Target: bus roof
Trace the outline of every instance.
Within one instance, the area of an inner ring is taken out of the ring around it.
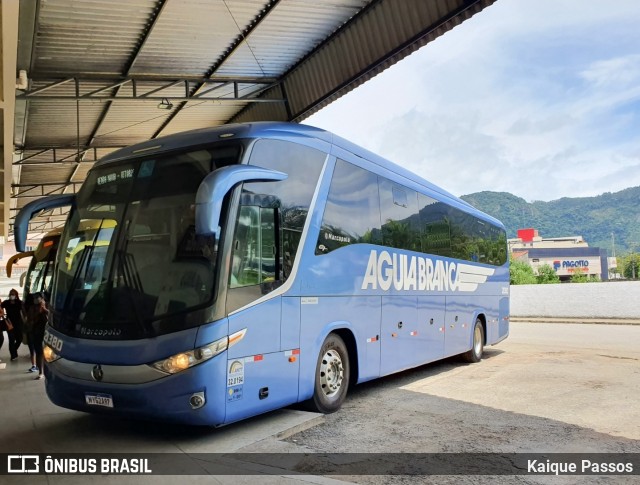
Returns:
[[[426,188],[440,196],[443,201],[475,214],[500,227],[504,227],[500,221],[480,211],[467,202],[410,171],[358,145],[328,131],[315,127],[303,124],[280,122],[256,122],[252,123],[230,124],[217,127],[194,130],[178,133],[140,143],[114,151],[101,159],[95,166],[96,167],[136,157],[167,152],[188,147],[232,139],[261,138],[300,137],[320,140],[352,153],[364,161],[374,164],[418,185]]]

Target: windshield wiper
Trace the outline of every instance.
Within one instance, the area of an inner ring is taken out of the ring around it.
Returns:
[[[141,280],[133,259],[133,255],[127,253],[127,250],[129,241],[128,232],[130,221],[129,219],[124,226],[124,236],[125,240],[122,249],[117,251],[117,255],[119,263],[119,271],[124,281],[126,288],[135,290],[139,295],[144,295],[144,292]],[[131,292],[124,290],[131,303],[136,323],[142,330],[145,336],[153,336],[153,329],[151,325],[145,322],[144,318],[140,316],[136,302]]]
[[[78,265],[75,270],[64,302],[63,308],[68,309],[72,297],[77,290],[76,285],[80,276],[81,271],[84,265],[86,266],[84,277],[85,281],[88,272],[89,264],[95,245],[96,239],[101,229],[105,219],[102,219],[89,247],[85,247],[82,251]]]

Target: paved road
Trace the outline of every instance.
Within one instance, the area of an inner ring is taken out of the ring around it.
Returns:
[[[482,363],[465,365],[451,359],[358,386],[351,394],[342,410],[327,417],[325,423],[289,438],[286,442],[271,442],[271,448],[289,452],[460,452],[535,453],[640,452],[640,347],[640,326],[536,324],[517,323],[511,325],[511,337],[497,346],[488,349]],[[448,480],[441,476],[437,483],[494,483],[479,477],[452,477]],[[360,483],[397,483],[390,477],[338,477]],[[518,483],[551,483],[548,478],[519,476]],[[575,477],[562,483],[598,483],[601,478]],[[616,479],[615,483],[638,483],[626,477]],[[512,483],[513,478],[502,477],[498,483]],[[261,451],[255,445],[246,449]]]

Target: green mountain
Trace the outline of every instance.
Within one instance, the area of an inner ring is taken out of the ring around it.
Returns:
[[[628,252],[633,249],[640,250],[640,187],[633,187],[614,193],[605,193],[596,197],[564,198],[548,202],[536,201],[529,203],[521,198],[505,192],[480,192],[462,196],[461,198],[486,213],[500,220],[505,224],[509,238],[516,237],[517,230],[523,228],[536,228],[542,237],[557,237],[582,235],[590,246],[607,249],[611,256],[612,246],[612,234],[614,235],[616,255]]]

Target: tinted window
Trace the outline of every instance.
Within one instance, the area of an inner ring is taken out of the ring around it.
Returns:
[[[506,236],[505,232],[489,223],[455,208],[450,208],[452,257],[465,260],[495,265],[503,265],[506,261]]]
[[[507,255],[506,235],[503,230],[468,213],[343,161],[338,160],[332,180],[316,254],[324,254],[346,245],[358,243],[369,243],[441,256],[495,265],[505,264]]]
[[[418,212],[418,205],[417,192],[398,185],[380,176],[379,183],[380,203],[383,245],[390,247],[415,251],[420,251],[420,222]]]
[[[215,145],[206,149],[174,152],[151,158],[104,165],[92,170],[76,199],[76,205],[71,211],[58,251],[55,290],[52,300],[54,309],[53,326],[66,334],[88,338],[135,339],[173,332],[201,324],[201,312],[212,299],[216,270],[216,249],[211,238],[197,236],[195,229],[195,209],[196,193],[201,182],[212,169],[238,162],[241,152],[240,145]]]
[[[379,195],[378,188],[378,179],[376,175],[342,160],[338,160],[333,175],[320,233],[315,254],[324,254],[349,244],[362,243],[381,244]]]
[[[422,252],[465,260],[495,265],[502,265],[506,260],[506,235],[504,231],[497,227],[470,214],[419,193],[420,216],[422,227],[421,242]]]
[[[232,311],[269,292],[287,279],[291,273],[300,242],[312,198],[327,154],[306,146],[278,140],[260,140],[255,143],[249,160],[249,164],[288,173],[287,179],[277,182],[244,183],[235,226],[232,253],[232,265],[229,277],[229,292],[226,310]]]
[[[420,222],[421,226],[420,241],[421,252],[447,257],[451,257],[452,253],[451,248],[451,228],[449,211],[450,207],[445,204],[423,194],[419,194],[418,197]]]

